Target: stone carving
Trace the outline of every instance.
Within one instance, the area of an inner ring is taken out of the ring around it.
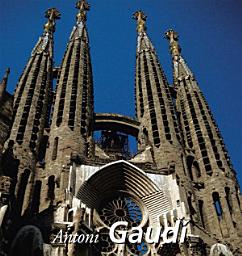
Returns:
[[[233,256],[232,252],[229,250],[227,246],[223,244],[217,243],[218,244],[214,244],[211,248],[209,256]]]

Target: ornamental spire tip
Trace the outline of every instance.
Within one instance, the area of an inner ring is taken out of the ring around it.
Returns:
[[[81,0],[76,3],[76,8],[79,9],[79,12],[76,17],[77,17],[77,22],[81,22],[79,21],[85,22],[86,20],[86,12],[90,10],[90,6],[89,3],[86,2],[86,0]]]
[[[146,31],[146,20],[147,16],[145,15],[143,11],[139,10],[140,11],[136,11],[133,15],[133,19],[136,19],[137,21],[137,32],[140,33]]]
[[[55,32],[55,26],[56,22],[54,22],[58,19],[60,19],[61,14],[59,12],[56,8],[52,8],[48,9],[45,13],[45,17],[48,18],[48,22],[44,25],[44,28],[45,32]]]
[[[180,55],[181,49],[178,42],[178,37],[179,37],[177,32],[172,29],[170,29],[165,33],[165,37],[169,40],[170,46],[170,51],[173,57],[178,56]]]

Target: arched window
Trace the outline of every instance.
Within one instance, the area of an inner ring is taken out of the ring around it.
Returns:
[[[41,185],[41,181],[37,180],[35,183],[33,195],[32,208],[32,212],[34,213],[38,213],[39,209],[40,201]]]
[[[55,176],[53,175],[49,177],[48,180],[48,191],[47,198],[50,199],[54,199],[55,195],[54,193],[55,187]]]
[[[58,146],[58,142],[59,138],[57,136],[54,140],[53,150],[52,155],[52,160],[56,160],[57,156]]]
[[[191,156],[187,156],[186,158],[186,162],[189,176],[192,181],[194,181],[194,177],[195,178],[192,172],[193,157]]]
[[[195,160],[194,162],[194,157],[192,156],[187,156],[187,159],[186,157],[188,171],[190,178],[192,181],[196,181],[197,179],[197,178],[201,177],[201,174],[199,166],[197,162]]]
[[[205,226],[205,221],[204,206],[204,202],[202,200],[198,200],[199,214],[200,212],[201,221],[203,228],[207,228]]]
[[[29,177],[30,175],[30,171],[29,169],[25,169],[23,173],[21,175],[20,181],[17,194],[17,212],[18,210],[20,214],[21,213],[22,207],[24,201],[25,193],[28,182]]]
[[[230,189],[229,187],[225,187],[225,191],[227,204],[229,209],[230,213],[232,213],[232,200],[231,196]]]
[[[220,199],[218,192],[213,192],[212,196],[213,198],[214,205],[217,215],[219,218],[219,220],[222,216],[222,212],[223,213],[221,204]]]
[[[73,210],[69,210],[68,215],[68,222],[73,222]]]
[[[45,161],[46,150],[47,148],[48,140],[48,136],[44,135],[41,140],[40,143],[39,148],[38,159],[40,164],[43,165],[44,165]]]
[[[201,177],[201,172],[198,164],[195,160],[193,163],[192,170],[193,168],[193,173],[196,173],[197,178]]]

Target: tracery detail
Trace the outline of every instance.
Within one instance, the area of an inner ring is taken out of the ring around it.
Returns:
[[[129,196],[124,194],[118,194],[111,198],[109,198],[103,202],[99,211],[99,214],[101,219],[107,226],[111,226],[114,223],[120,221],[124,221],[128,222],[129,227],[139,226],[141,223],[143,217],[141,208],[136,200],[135,200]]]

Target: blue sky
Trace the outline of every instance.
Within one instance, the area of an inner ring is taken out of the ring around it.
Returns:
[[[242,0],[171,0],[167,1],[157,0],[90,0],[91,9],[88,14],[88,24],[93,68],[95,97],[95,112],[111,112],[134,116],[134,83],[136,36],[136,26],[135,21],[131,19],[132,13],[141,8],[147,14],[147,31],[157,51],[161,64],[171,84],[172,81],[171,59],[168,48],[168,42],[164,37],[164,33],[169,27],[174,29],[180,34],[180,44],[182,48],[182,53],[196,77],[200,86],[206,97],[221,131],[228,149],[241,185],[242,183],[241,167],[242,163],[242,152],[241,148],[242,138],[242,85],[241,81],[242,75]],[[56,7],[61,13],[62,17],[57,23],[55,38],[55,61],[56,65],[60,64],[72,28],[75,22],[75,1],[57,0],[10,0],[1,2],[0,29],[0,76],[2,76],[6,67],[11,67],[8,91],[13,91],[34,45],[43,31],[43,26],[45,22],[44,13],[47,8]]]

